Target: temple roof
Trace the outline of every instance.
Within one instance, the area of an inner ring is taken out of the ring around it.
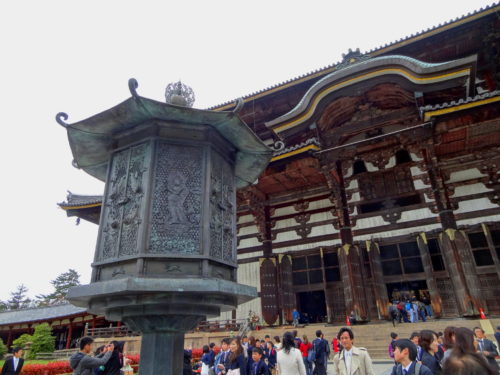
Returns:
[[[86,312],[86,309],[74,306],[68,303],[59,305],[37,308],[17,310],[2,312],[0,314],[0,325],[15,324],[30,322],[41,321],[74,315],[78,315]]]
[[[477,95],[473,97],[468,97],[465,99],[460,99],[456,101],[447,102],[431,106],[431,105],[420,107],[420,112],[422,116],[426,121],[430,118],[435,116],[442,115],[447,113],[454,112],[458,110],[471,108],[480,105],[487,104],[495,102],[500,102],[500,90],[494,90],[496,91],[487,92]]]
[[[461,16],[438,25],[405,37],[378,47],[363,53],[363,55],[371,57],[379,56],[401,47],[411,44],[426,38],[454,28],[488,15],[500,11],[500,2],[496,2],[488,6]],[[290,79],[246,95],[242,98],[245,102],[256,99],[297,84],[326,75],[339,68],[345,66],[345,61],[343,60]],[[234,99],[220,104],[209,107],[208,109],[215,110],[225,110],[236,106],[237,100]]]
[[[91,207],[94,205],[101,205],[103,197],[102,195],[82,195],[74,194],[69,191],[65,202],[58,203],[59,206],[65,210],[70,209],[74,209]]]

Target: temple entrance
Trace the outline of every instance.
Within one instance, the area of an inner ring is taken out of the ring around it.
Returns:
[[[301,314],[301,318],[300,322],[305,324],[310,323],[315,323],[326,322],[327,318],[325,297],[324,291],[313,291],[303,292],[297,293],[298,306],[298,310]]]
[[[390,283],[386,284],[389,300],[396,300],[398,301],[405,300],[403,301],[410,300],[414,297],[421,301],[426,297],[429,297],[429,294],[427,284],[425,280],[417,280],[415,281],[403,281],[395,283]]]

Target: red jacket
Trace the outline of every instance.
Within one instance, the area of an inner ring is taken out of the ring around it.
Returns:
[[[303,341],[300,345],[300,348],[299,348],[301,352],[303,357],[307,358],[308,354],[308,351],[312,349],[312,345],[311,343],[305,344]]]

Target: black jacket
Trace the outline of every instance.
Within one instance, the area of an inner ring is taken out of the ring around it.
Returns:
[[[414,361],[410,366],[408,375],[432,375],[432,373],[430,369],[424,365],[421,365],[419,374],[415,373],[416,362]],[[399,364],[395,366],[394,365],[391,375],[402,375],[403,371],[402,370],[402,366]]]
[[[256,371],[254,371],[254,364],[253,362],[250,368],[250,374],[248,375],[270,375],[269,369],[265,362],[262,360],[258,362],[256,369]]]
[[[16,370],[14,370],[14,364],[13,357],[8,359],[7,359],[4,364],[2,370],[1,375],[17,375],[20,373],[24,363],[24,359],[23,358],[19,358],[19,362]]]
[[[422,354],[421,363],[431,370],[432,375],[439,375],[442,373],[440,364],[436,357],[432,355],[424,350]]]

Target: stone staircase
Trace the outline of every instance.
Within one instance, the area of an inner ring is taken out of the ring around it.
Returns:
[[[481,320],[471,319],[431,319],[426,322],[397,324],[394,328],[390,322],[375,322],[362,325],[350,326],[354,334],[354,341],[356,346],[367,348],[372,358],[377,359],[389,359],[388,354],[388,345],[390,341],[390,332],[396,332],[400,338],[409,338],[412,332],[427,329],[433,330],[437,332],[442,331],[448,326],[457,326],[471,328],[481,326]],[[322,330],[325,338],[331,343],[332,339],[336,336],[340,328],[346,325],[336,325],[313,324],[300,328],[296,328],[300,337],[305,334],[311,340],[315,338],[315,333],[318,329]],[[251,335],[262,340],[267,333],[272,337],[277,335],[282,336],[284,332],[294,330],[293,326],[284,326],[273,328],[265,327],[261,330],[248,332],[248,336]],[[490,319],[482,321],[486,325],[490,324],[493,328],[500,325],[500,319]],[[492,334],[488,337],[496,342]]]

